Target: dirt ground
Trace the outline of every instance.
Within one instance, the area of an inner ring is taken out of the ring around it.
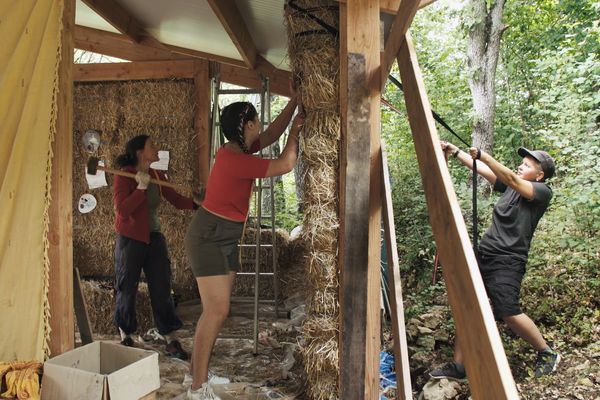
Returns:
[[[215,374],[230,378],[232,383],[214,387],[215,392],[224,400],[283,400],[304,399],[303,388],[302,366],[298,363],[297,344],[299,318],[292,313],[295,320],[289,318],[290,310],[279,309],[279,318],[275,318],[275,314],[271,306],[260,306],[259,337],[256,356],[254,353],[252,304],[234,304],[232,306],[232,315],[227,321],[214,349],[210,367]],[[164,356],[164,344],[156,343],[144,343],[136,336],[136,347],[157,351],[159,355],[159,362],[161,386],[157,393],[157,399],[174,400],[183,400],[187,389],[182,384],[184,376],[189,370],[190,363]],[[177,312],[185,325],[177,332],[183,348],[187,351],[191,351],[195,326],[201,312],[201,306],[196,300],[178,305]],[[119,341],[118,335],[95,335],[94,340]]]

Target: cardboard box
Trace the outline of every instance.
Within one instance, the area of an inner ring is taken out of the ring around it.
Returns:
[[[134,400],[142,398],[152,393],[160,387],[158,356],[156,352],[123,346],[119,344],[106,342],[94,342],[48,360],[44,365],[41,393],[42,400]]]

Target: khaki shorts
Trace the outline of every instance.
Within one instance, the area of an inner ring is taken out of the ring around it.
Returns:
[[[226,275],[230,272],[238,271],[240,267],[238,245],[243,232],[244,223],[227,220],[215,215],[200,207],[196,212],[188,228],[185,238],[185,249],[193,273],[195,277],[222,275]]]

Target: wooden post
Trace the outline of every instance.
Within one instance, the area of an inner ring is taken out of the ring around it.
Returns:
[[[74,348],[73,266],[72,213],[72,135],[73,113],[73,77],[72,73],[73,57],[73,32],[75,20],[75,0],[64,0],[62,39],[62,52],[58,75],[59,85],[57,104],[56,134],[53,144],[51,203],[49,210],[49,247],[48,254],[50,262],[49,287],[48,297],[51,315],[50,320],[51,329],[49,347],[52,355],[57,355]]]
[[[195,133],[197,138],[199,167],[198,171],[199,175],[199,181],[205,186],[208,179],[210,163],[210,141],[211,129],[210,125],[211,105],[211,88],[209,68],[209,63],[206,61],[194,61],[194,80],[196,104],[195,113]]]
[[[394,350],[398,400],[405,400],[412,399],[412,391],[405,323],[404,314],[402,290],[400,275],[394,219],[392,199],[392,192],[386,154],[382,142],[381,155],[382,178],[383,180],[382,188],[383,206],[383,221],[384,225],[387,261],[387,273],[388,283],[390,290],[390,300],[392,323],[392,331],[394,343]]]
[[[399,54],[398,61],[403,85],[407,111],[414,141],[429,212],[431,225],[440,257],[444,266],[443,271],[450,303],[463,352],[472,395],[475,400],[519,399],[516,388],[486,294],[468,234],[439,142],[430,106],[410,35],[407,34]]]
[[[340,398],[345,400],[358,399],[379,399],[380,305],[380,251],[381,203],[380,116],[380,100],[379,6],[367,0],[349,2],[340,12],[340,68],[340,96],[342,123],[342,152],[340,168],[342,187],[340,240],[343,244],[340,250],[341,283],[340,294],[341,313],[340,374]]]

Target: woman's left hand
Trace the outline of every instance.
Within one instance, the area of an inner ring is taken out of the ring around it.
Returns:
[[[481,159],[482,157],[485,153],[479,149],[475,147],[471,147],[469,150],[469,153],[473,159]]]

